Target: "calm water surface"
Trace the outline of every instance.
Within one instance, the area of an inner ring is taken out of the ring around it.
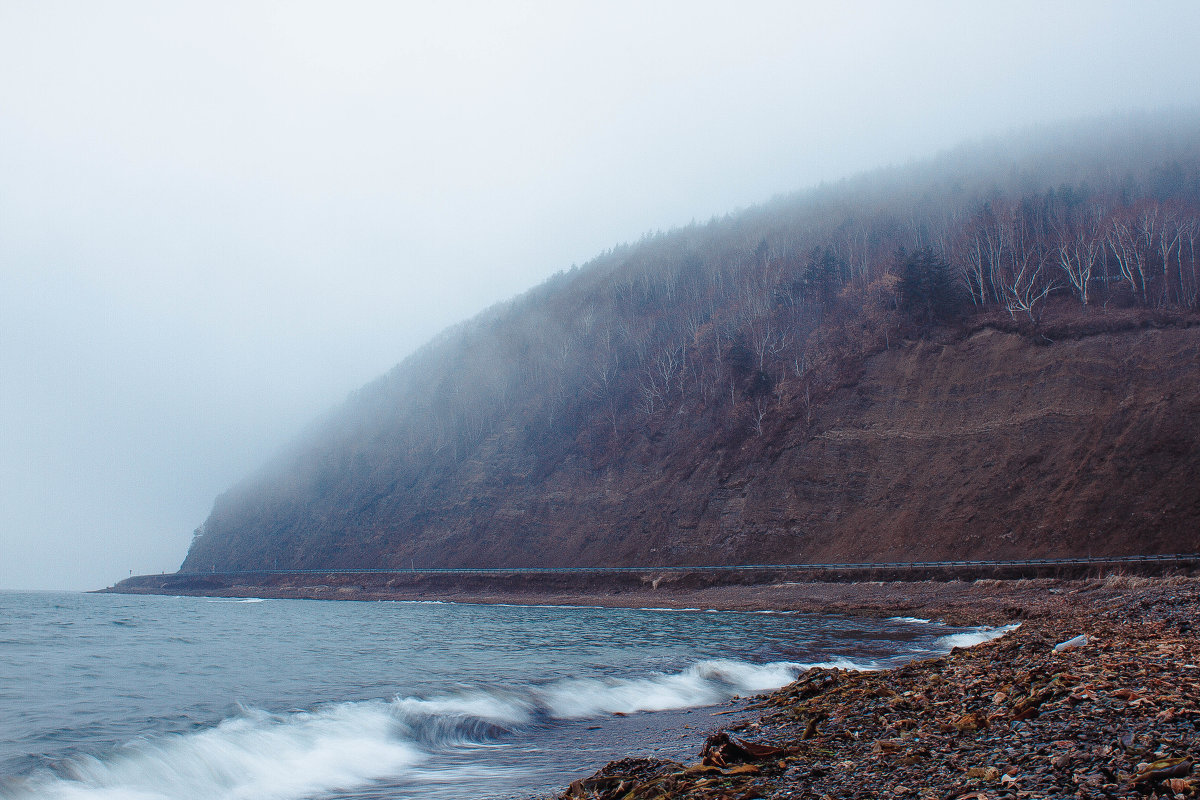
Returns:
[[[557,789],[613,758],[638,753],[680,758],[695,753],[698,735],[679,736],[684,724],[711,730],[717,722],[699,708],[783,685],[814,663],[879,668],[981,639],[989,634],[914,620],[878,620],[786,614],[438,604],[254,600],[49,593],[0,593],[0,798],[260,800],[311,798],[488,798]]]

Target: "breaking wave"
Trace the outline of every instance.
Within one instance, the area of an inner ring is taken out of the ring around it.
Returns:
[[[466,747],[501,744],[536,726],[638,712],[688,708],[716,704],[737,695],[765,692],[786,685],[808,668],[825,666],[867,671],[882,667],[877,662],[842,659],[818,663],[778,662],[759,664],[714,658],[697,662],[680,671],[633,678],[565,678],[539,684],[492,688],[479,687],[431,697],[410,697],[334,704],[309,711],[278,713],[249,708],[205,730],[136,740],[102,757],[79,756],[0,788],[0,798],[15,800],[290,800],[365,787],[374,782],[420,774],[432,755]],[[1005,626],[940,637],[942,647],[966,646],[1001,635],[1016,626]]]
[[[998,638],[1009,632],[1018,628],[1020,623],[1001,626],[983,626],[962,632],[939,637],[934,643],[939,646],[948,650],[956,647],[961,648],[969,647]]]
[[[205,730],[135,741],[104,757],[79,756],[0,791],[0,798],[54,800],[286,800],[357,787],[379,780],[403,775],[439,751],[500,740],[538,723],[715,704],[738,694],[761,692],[785,685],[811,664],[782,662],[757,665],[728,659],[697,662],[681,672],[620,679],[564,679],[538,685],[493,689],[475,689],[429,698],[408,697],[337,704],[310,711],[278,714],[250,708]]]
[[[377,777],[397,773],[420,760],[423,754],[409,741],[396,735],[396,717],[385,702],[339,704],[317,711],[278,715],[252,709],[203,731],[136,741],[103,758],[79,757],[60,765],[55,774],[43,773],[30,777],[9,796],[16,798],[43,798],[47,800],[218,800],[285,800],[348,786],[360,785]]]
[[[809,665],[790,662],[779,662],[757,665],[729,660],[706,660],[693,665],[680,673],[650,676],[639,679],[569,679],[555,682],[534,691],[539,705],[551,717],[561,719],[583,719],[618,713],[624,714],[642,711],[654,711],[710,705],[720,702],[738,694],[762,692],[781,687],[792,681]]]

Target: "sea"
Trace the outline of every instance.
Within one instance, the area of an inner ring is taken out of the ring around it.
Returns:
[[[0,592],[0,798],[7,800],[280,800],[362,798],[510,798],[552,794],[616,758],[635,756],[694,761],[706,735],[734,717],[713,715],[736,709],[740,699],[783,686],[814,665],[876,670],[992,638],[1004,629],[964,629],[912,618],[874,619],[812,614],[396,602],[274,600],[36,592]]]

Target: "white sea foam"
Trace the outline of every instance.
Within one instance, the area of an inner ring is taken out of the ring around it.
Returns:
[[[432,751],[496,744],[540,721],[605,717],[613,714],[686,708],[715,704],[734,696],[779,689],[813,666],[870,671],[881,667],[876,662],[839,659],[815,663],[777,662],[758,664],[714,658],[698,662],[678,672],[628,677],[562,679],[539,685],[470,689],[442,695],[344,703],[305,712],[276,714],[250,709],[207,730],[135,741],[103,757],[77,757],[60,765],[55,773],[42,772],[0,790],[6,800],[289,800],[362,787],[387,778],[420,777]],[[1017,626],[983,628],[939,638],[938,647],[967,646],[1002,635]]]
[[[1001,626],[984,626],[961,632],[940,637],[934,642],[937,646],[948,650],[955,647],[964,648],[992,640],[1018,628],[1020,623]]]
[[[14,800],[293,800],[413,773],[432,751],[486,743],[542,720],[594,718],[620,713],[686,708],[718,703],[736,694],[756,693],[784,686],[810,665],[784,661],[758,665],[731,660],[706,660],[675,673],[657,673],[635,678],[563,679],[542,685],[470,690],[425,698],[408,697],[333,705],[315,711],[277,714],[251,709],[204,731],[138,740],[106,756],[75,758],[61,765],[56,775],[43,772],[1,792],[0,796]]]
[[[663,710],[716,703],[722,699],[718,689],[697,676],[684,673],[633,680],[607,681],[595,679],[566,680],[549,685],[539,692],[541,702],[549,716],[560,719],[580,719],[622,713]]]
[[[318,711],[277,715],[251,710],[204,731],[136,741],[105,758],[84,757],[66,763],[58,776],[42,774],[32,778],[11,797],[47,800],[289,800],[365,783],[400,771],[422,759],[422,753],[411,743],[391,735],[396,721],[387,703],[377,702],[344,703]]]
[[[759,693],[777,689],[793,681],[805,670],[814,667],[834,667],[857,670],[871,670],[880,668],[876,663],[839,659],[834,661],[817,663],[775,662],[757,665],[733,660],[709,660],[698,662],[680,673],[658,674],[636,679],[568,679],[542,687],[534,695],[548,717],[564,719],[580,719],[614,714],[687,708],[715,704],[736,695]]]
[[[527,725],[534,719],[536,708],[529,698],[520,692],[503,690],[470,690],[458,694],[428,698],[398,697],[391,703],[405,736],[428,747],[441,748],[487,740]]]
[[[928,624],[932,621],[928,619],[904,616],[897,616],[895,617],[886,618],[890,621],[902,622],[916,624]]]

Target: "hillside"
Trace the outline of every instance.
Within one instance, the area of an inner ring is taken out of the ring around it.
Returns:
[[[1043,133],[1011,145],[968,148],[923,165],[868,176],[620,247],[448,332],[355,396],[257,474],[219,497],[183,564],[183,570],[307,567],[688,564],[1194,551],[1200,516],[1200,330],[1195,313],[1200,286],[1200,127],[1195,116],[1143,122],[1080,140],[1080,129]]]

